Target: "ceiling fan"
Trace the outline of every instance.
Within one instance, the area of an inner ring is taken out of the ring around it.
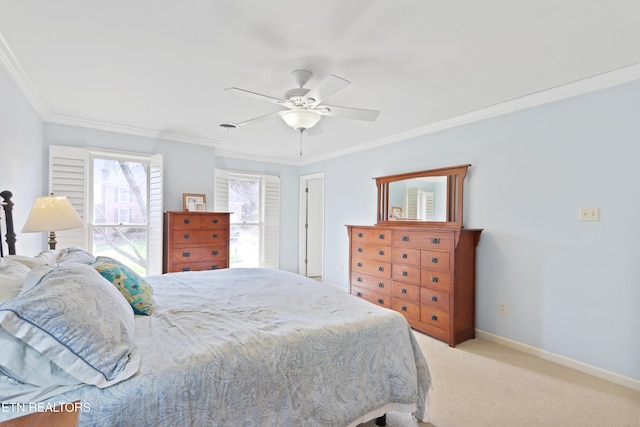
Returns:
[[[321,82],[312,89],[308,89],[304,87],[313,75],[309,70],[300,70],[291,71],[291,77],[298,87],[287,91],[282,98],[274,97],[234,87],[227,88],[226,90],[242,94],[247,96],[277,104],[287,108],[285,109],[237,123],[224,122],[219,125],[224,128],[235,128],[260,121],[278,115],[289,126],[301,133],[315,126],[323,116],[332,117],[338,117],[369,121],[375,121],[380,112],[375,110],[345,107],[323,104],[325,100],[350,84],[348,80],[339,77],[332,74],[327,75]]]

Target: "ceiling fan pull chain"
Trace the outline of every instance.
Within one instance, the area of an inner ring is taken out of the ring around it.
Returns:
[[[302,136],[304,129],[300,129],[300,156],[302,156]]]

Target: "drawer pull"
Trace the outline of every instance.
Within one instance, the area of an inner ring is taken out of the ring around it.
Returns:
[[[434,314],[432,314],[430,315],[431,319],[431,320],[436,321],[438,320],[438,316]]]
[[[403,252],[402,257],[403,259],[407,259],[408,258],[408,254],[404,253]]]
[[[438,263],[438,258],[436,257],[432,257],[431,262],[434,263]]]
[[[185,219],[183,220],[184,224],[188,224],[190,223],[190,219]]]
[[[402,288],[401,291],[402,294],[407,294],[407,290],[406,288]]]
[[[356,281],[361,282],[363,281],[362,277],[358,277],[357,276]]]
[[[190,252],[184,252],[183,251],[182,256],[186,258],[186,257],[190,257]]]
[[[357,252],[362,253],[363,252],[363,248],[359,247],[358,249],[357,247]]]
[[[184,267],[183,266],[182,271],[189,271],[191,270],[190,267]]]
[[[432,238],[431,241],[432,244],[440,244],[440,238]]]
[[[362,292],[358,291],[357,290],[356,294],[358,297],[362,297],[363,296]]]
[[[380,234],[379,233],[378,238],[382,240],[385,239],[385,235],[384,234]]]
[[[384,271],[384,267],[383,266],[379,266],[378,269],[379,272],[383,272]]]
[[[213,233],[212,236],[214,238],[218,238],[218,234],[217,233]]]
[[[403,271],[402,274],[402,276],[406,276],[404,277],[408,276],[408,272],[407,271]]]
[[[185,239],[189,239],[190,237],[190,235],[188,234],[184,234],[183,237]]]
[[[401,240],[405,242],[408,242],[409,240],[409,236],[402,236]]]
[[[214,250],[210,253],[214,256],[216,256],[220,253],[219,252],[218,250]]]
[[[383,282],[379,282],[378,284],[379,288],[384,288],[384,284]]]
[[[217,219],[213,219],[212,222],[214,224],[218,224],[219,220]]]
[[[379,304],[384,304],[384,300],[382,298],[378,298],[377,301]]]
[[[362,238],[363,237],[363,233],[359,232],[357,235],[357,237]]]
[[[220,267],[217,265],[212,265],[211,268],[211,270],[216,270]]]
[[[401,308],[402,311],[407,311],[407,307],[403,305]]]
[[[357,265],[358,267],[362,267],[363,266],[362,262],[358,262]]]
[[[384,250],[379,250],[378,253],[378,255],[383,256],[384,256],[385,253]]]
[[[437,283],[439,280],[437,276],[433,276],[432,275],[431,280],[433,283]]]
[[[430,297],[431,301],[436,302],[438,301],[438,297],[434,295],[433,295]]]

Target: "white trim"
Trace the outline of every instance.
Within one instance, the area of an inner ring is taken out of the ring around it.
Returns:
[[[35,88],[8,45],[1,33],[0,35],[0,62],[26,98],[43,120],[50,116],[50,112],[39,93]]]
[[[228,158],[232,158],[245,160],[256,161],[263,163],[271,163],[298,166],[302,163],[298,160],[292,160],[284,158],[268,156],[252,154],[250,153],[244,153],[232,151],[216,149],[216,156]]]
[[[560,355],[509,339],[482,330],[476,329],[476,337],[484,339],[524,353],[532,355],[537,357],[587,374],[640,392],[640,380],[628,377],[609,371]]]
[[[322,215],[323,228],[322,235],[322,264],[321,268],[322,272],[322,278],[324,278],[324,262],[325,258],[324,254],[325,246],[325,192],[325,176],[324,172],[312,173],[314,174],[300,175],[299,180],[299,252],[298,273],[306,276],[305,255],[306,238],[305,227],[307,210],[305,190],[307,186],[305,185],[307,181],[317,179],[322,179],[322,194],[323,202],[322,206],[323,210]]]
[[[485,119],[591,92],[640,79],[640,62],[631,65],[530,94],[465,113],[411,130],[324,155],[296,160],[264,156],[228,151],[220,151],[215,154],[225,157],[301,166],[318,162],[428,134]],[[222,141],[211,139],[156,131],[104,122],[58,115],[51,113],[15,57],[4,38],[0,35],[0,62],[34,108],[45,122],[55,123],[169,140],[199,145],[216,146]]]
[[[346,155],[432,133],[529,108],[587,93],[626,83],[640,79],[640,62],[632,65],[590,77],[585,78],[566,84],[519,97],[465,113],[418,128],[327,154],[309,159],[302,159],[299,165],[305,165]]]

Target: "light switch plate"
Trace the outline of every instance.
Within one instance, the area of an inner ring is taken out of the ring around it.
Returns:
[[[599,219],[599,210],[598,206],[593,208],[580,208],[579,213],[579,217],[580,221],[598,221]]]

